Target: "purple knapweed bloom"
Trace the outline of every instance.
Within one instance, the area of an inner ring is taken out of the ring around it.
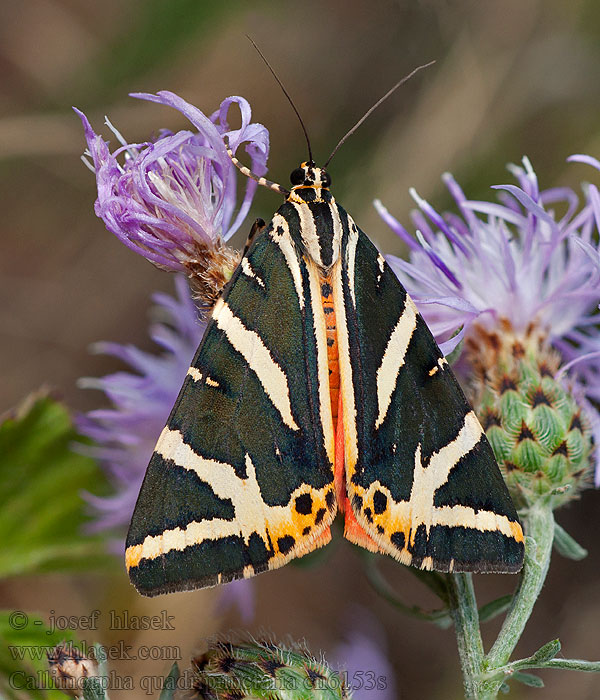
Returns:
[[[347,631],[345,640],[335,648],[331,656],[333,663],[346,672],[348,685],[352,690],[352,700],[395,700],[398,696],[394,671],[387,654],[384,630],[373,615],[363,608],[355,607],[347,617],[353,623]]]
[[[75,110],[82,120],[88,147],[87,154],[92,160],[97,180],[98,197],[94,209],[108,229],[126,245],[160,267],[176,271],[188,270],[188,263],[195,262],[205,249],[231,237],[246,218],[258,184],[246,178],[243,199],[238,208],[236,169],[226,151],[225,140],[234,153],[244,143],[252,169],[258,175],[265,174],[269,148],[269,134],[264,126],[251,122],[251,108],[243,97],[230,97],[223,101],[219,109],[209,118],[198,109],[171,92],[161,91],[156,95],[137,93],[131,96],[173,107],[186,116],[197,131],[162,132],[154,142],[129,143],[107,122],[122,145],[112,152],[103,138],[95,133],[85,115]],[[238,104],[243,125],[238,129],[230,130],[227,119],[231,104]]]
[[[409,248],[409,261],[387,255],[388,262],[413,298],[445,353],[451,352],[463,338],[468,340],[480,328],[490,331],[497,329],[524,336],[534,328],[541,333],[549,345],[560,352],[563,365],[556,378],[565,382],[588,418],[597,448],[600,443],[600,415],[596,409],[600,394],[600,312],[600,263],[598,243],[598,225],[600,221],[600,198],[594,185],[587,186],[585,203],[580,207],[578,194],[566,187],[540,190],[537,177],[528,159],[523,158],[523,167],[509,166],[519,185],[501,185],[494,188],[500,191],[498,203],[468,200],[452,175],[444,174],[444,182],[456,203],[459,213],[439,213],[412,189],[412,195],[419,208],[411,215],[417,231],[416,239],[376,200],[375,205],[384,220]],[[580,160],[600,169],[600,162],[586,156],[575,156],[571,160]]]
[[[205,328],[184,278],[180,275],[176,279],[176,298],[159,292],[152,297],[156,305],[154,315],[158,320],[150,326],[150,337],[163,351],[159,355],[146,352],[133,346],[107,342],[97,343],[94,347],[95,352],[109,354],[127,364],[132,371],[122,371],[99,378],[84,378],[78,383],[82,387],[102,390],[111,404],[111,408],[94,410],[78,418],[78,430],[94,441],[95,446],[82,448],[101,462],[115,493],[105,498],[88,494],[87,498],[95,515],[95,521],[90,527],[95,530],[111,530],[123,535],[130,521],[145,472],[157,440],[169,416]],[[124,549],[124,542],[120,540],[117,547]]]
[[[495,186],[501,192],[500,203],[468,200],[450,173],[442,177],[460,212],[440,214],[412,189],[411,193],[419,208],[412,216],[417,232],[417,240],[376,200],[375,205],[383,219],[411,250],[408,262],[390,255],[387,260],[414,299],[445,352],[450,352],[467,333],[475,321],[490,326],[507,319],[516,332],[524,332],[532,321],[547,333],[551,341],[572,340],[575,329],[596,323],[600,284],[597,267],[581,245],[594,246],[594,221],[590,204],[577,212],[579,200],[575,192],[566,187],[540,191],[536,175],[527,159],[523,158],[523,167],[509,166],[520,184]]]

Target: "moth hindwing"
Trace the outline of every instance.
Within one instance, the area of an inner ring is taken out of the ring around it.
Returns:
[[[269,224],[257,233],[218,303],[149,465],[127,537],[126,563],[133,583],[145,595],[209,586],[274,569],[329,542],[331,522],[339,509],[345,518],[345,536],[352,542],[422,568],[443,571],[518,571],[523,561],[523,532],[490,446],[479,423],[416,307],[375,247],[331,195],[326,172],[304,162],[294,173],[294,186]]]

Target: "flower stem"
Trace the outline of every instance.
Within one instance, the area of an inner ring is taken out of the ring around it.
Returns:
[[[486,658],[486,665],[488,669],[504,666],[508,661],[521,636],[545,581],[550,561],[554,532],[554,521],[552,509],[548,504],[537,503],[530,508],[526,521],[527,536],[525,550],[525,561],[521,581],[497,639]]]
[[[472,580],[471,574],[453,574],[448,577],[448,589],[450,610],[455,626],[459,655],[462,667],[465,696],[468,700],[478,700],[487,697],[480,694],[479,681],[482,673],[484,656],[482,639],[480,634],[478,610]]]
[[[526,522],[527,531],[525,561],[521,581],[499,635],[488,655],[484,657],[483,646],[479,626],[479,618],[476,600],[470,574],[448,575],[448,587],[450,602],[450,611],[455,624],[459,654],[462,668],[465,697],[469,700],[489,700],[496,698],[504,679],[504,674],[494,674],[495,670],[506,666],[521,636],[541,590],[549,567],[554,531],[554,522],[552,510],[547,504],[538,503],[530,509]]]
[[[383,576],[377,567],[377,561],[375,557],[369,556],[365,562],[365,573],[368,581],[372,587],[378,594],[382,598],[404,613],[416,618],[433,623],[443,629],[448,628],[452,623],[449,613],[447,609],[428,611],[424,610],[418,606],[411,606],[406,604],[396,596],[391,586]]]

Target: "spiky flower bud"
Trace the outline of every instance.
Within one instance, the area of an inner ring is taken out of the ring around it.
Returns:
[[[57,687],[67,694],[77,698],[82,697],[83,693],[83,683],[85,678],[99,677],[99,671],[97,662],[87,657],[70,644],[61,643],[47,654],[50,672]]]
[[[560,355],[547,344],[546,336],[532,324],[525,333],[516,334],[508,322],[504,321],[499,329],[490,331],[478,325],[467,341],[468,356],[476,375],[473,400],[517,507],[527,507],[544,498],[555,508],[576,497],[591,475],[590,460],[593,444],[590,426],[580,407],[559,378]]]
[[[260,698],[295,700],[348,700],[351,696],[343,678],[324,663],[313,658],[304,649],[291,649],[269,642],[250,641],[237,644],[226,642],[217,642],[204,654],[193,661],[197,676],[194,685],[196,696],[205,700],[240,700]]]

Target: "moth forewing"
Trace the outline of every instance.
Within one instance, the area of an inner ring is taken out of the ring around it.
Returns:
[[[518,518],[485,434],[447,363],[415,305],[376,248],[344,211],[342,270],[335,288],[336,310],[340,318],[340,366],[342,382],[348,496],[358,523],[382,550],[403,563],[441,571],[490,571],[513,572],[520,569],[523,559],[523,535]]]
[[[139,591],[147,595],[214,585],[273,569],[326,543],[330,538],[329,526],[337,510],[333,482],[333,428],[329,404],[323,401],[326,364],[325,332],[315,286],[315,269],[304,258],[291,237],[288,222],[278,213],[271,224],[257,236],[216,305],[204,336],[148,468],[128,533],[126,559],[130,576]]]

